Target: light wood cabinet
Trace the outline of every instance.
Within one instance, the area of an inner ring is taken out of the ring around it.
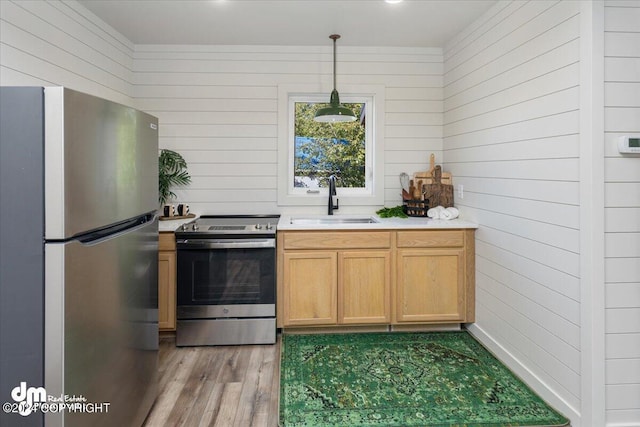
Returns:
[[[283,231],[278,233],[278,327],[373,325],[403,325],[441,323],[465,323],[475,321],[475,242],[473,229],[455,229],[451,230],[353,231]]]
[[[285,250],[304,249],[314,250],[323,249],[376,249],[389,248],[391,244],[391,233],[386,231],[371,232],[351,231],[344,231],[340,232],[283,232],[283,245]]]
[[[474,229],[468,230],[452,230],[398,231],[396,242],[397,251],[395,291],[395,306],[393,323],[399,324],[410,323],[466,323],[475,321],[475,250]]]
[[[162,232],[159,235],[158,276],[158,315],[159,329],[163,331],[175,331],[176,327],[176,283],[177,279],[176,272],[176,246],[174,233]]]
[[[465,300],[464,289],[464,252],[460,249],[398,249],[396,293],[397,297],[396,322],[407,322],[464,321],[464,304]]]
[[[333,326],[343,324],[382,324],[389,323],[391,317],[390,292],[391,270],[390,253],[390,232],[385,232],[288,232],[279,234],[279,256],[282,273],[279,278],[279,325],[284,326]]]
[[[385,251],[380,250],[376,251],[343,251],[338,253],[338,324],[385,324],[391,321],[390,309],[391,267],[390,261],[391,255],[389,250]]]
[[[284,310],[286,318],[285,324],[293,326],[320,325],[336,324],[337,320],[337,256],[336,252],[316,251],[284,253],[284,275],[290,285],[285,287],[284,304]]]

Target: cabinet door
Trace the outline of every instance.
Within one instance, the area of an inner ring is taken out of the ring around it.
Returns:
[[[464,249],[408,249],[398,251],[397,264],[396,305],[396,322],[437,322],[464,321],[465,296],[464,291]]]
[[[345,251],[338,254],[338,323],[343,324],[390,324],[390,251]]]
[[[176,253],[172,251],[160,251],[158,257],[158,266],[159,270],[158,279],[158,313],[159,329],[164,330],[175,330],[176,326]]]
[[[337,321],[337,252],[314,251],[305,253],[284,253],[284,326],[325,325],[335,325]]]

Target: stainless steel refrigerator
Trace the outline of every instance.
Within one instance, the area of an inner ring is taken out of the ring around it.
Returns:
[[[0,403],[10,403],[0,413],[0,425],[24,426],[138,426],[142,424],[157,395],[158,324],[157,320],[158,164],[157,119],[143,112],[65,88],[33,88],[1,87],[0,97]],[[17,386],[32,390],[30,400],[36,403],[74,403],[61,410],[45,412],[41,409],[25,414],[16,413],[18,403],[29,401]],[[43,402],[39,387],[45,388],[47,402]]]

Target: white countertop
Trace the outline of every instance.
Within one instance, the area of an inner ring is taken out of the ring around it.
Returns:
[[[190,222],[195,220],[198,216],[192,218],[181,219],[169,220],[163,220],[159,221],[159,232],[173,232],[179,227],[183,224]]]
[[[420,218],[416,217],[402,218],[395,217],[391,218],[381,218],[376,215],[334,215],[335,218],[373,218],[379,222],[373,223],[361,223],[313,224],[291,224],[291,218],[302,218],[317,219],[328,218],[332,218],[326,215],[302,215],[282,215],[278,223],[278,230],[282,231],[291,230],[349,230],[353,229],[360,230],[391,229],[474,229],[479,228],[477,224],[459,219],[447,220],[436,220],[428,218]]]
[[[479,228],[477,224],[459,219],[447,220],[436,220],[428,218],[419,218],[415,217],[403,218],[381,218],[377,215],[334,215],[335,218],[373,218],[379,222],[373,223],[301,224],[291,224],[291,218],[298,218],[321,219],[329,216],[325,215],[309,215],[301,214],[299,215],[282,215],[279,220],[277,229],[282,231],[289,230],[329,230],[333,229],[346,230],[352,229],[363,230],[388,229],[474,229]],[[178,229],[181,225],[195,220],[197,216],[194,218],[159,221],[159,232],[173,232]]]

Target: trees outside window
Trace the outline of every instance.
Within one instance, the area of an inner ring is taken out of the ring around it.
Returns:
[[[329,175],[336,175],[338,187],[358,189],[366,189],[368,172],[367,159],[366,103],[345,103],[344,106],[351,109],[358,118],[355,122],[333,123],[320,123],[313,120],[316,111],[327,104],[316,102],[294,102],[294,143],[293,187],[311,189],[327,187]]]

